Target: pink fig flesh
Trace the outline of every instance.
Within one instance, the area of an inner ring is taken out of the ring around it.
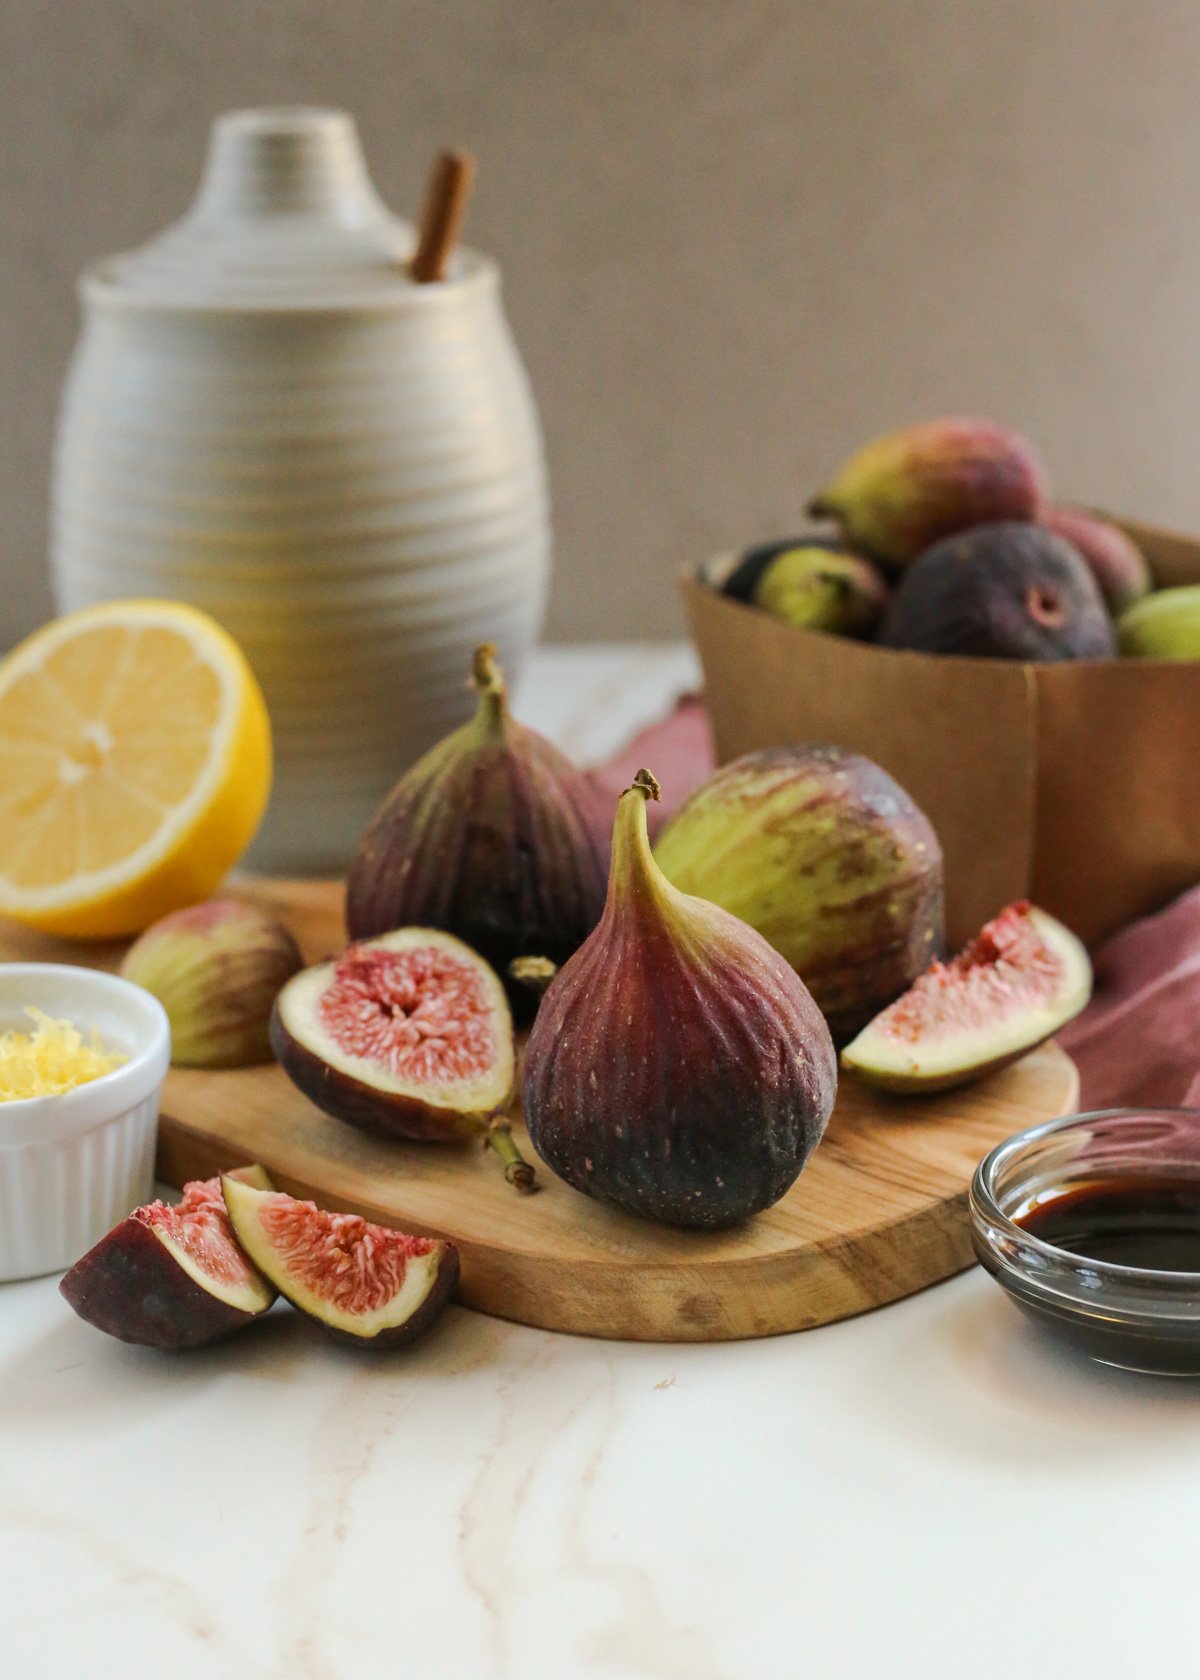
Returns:
[[[320,1108],[337,1119],[378,1135],[440,1141],[478,1135],[511,1101],[514,1076],[513,1027],[504,989],[490,965],[461,941],[437,929],[406,928],[350,946],[340,959],[302,971],[281,990],[272,1016],[271,1043],[288,1077]]]
[[[185,1184],[181,1201],[173,1206],[157,1201],[135,1210],[68,1270],[59,1290],[81,1319],[124,1342],[174,1350],[197,1347],[223,1338],[248,1326],[270,1308],[276,1293],[240,1249],[225,1209],[219,1178]]]
[[[264,1192],[229,1178],[223,1181],[226,1204],[240,1243],[282,1295],[297,1309],[337,1339],[358,1347],[391,1348],[412,1342],[432,1325],[454,1292],[459,1276],[459,1253],[451,1243],[375,1225],[355,1214],[333,1213],[278,1192]]]
[[[948,963],[935,962],[904,994],[880,1013],[842,1052],[842,1065],[865,1083],[900,1092],[930,1092],[967,1084],[1009,1063],[1048,1039],[1085,1006],[1091,994],[1092,970],[1084,945],[1063,924],[1024,901],[1017,901],[988,923],[965,950]]]

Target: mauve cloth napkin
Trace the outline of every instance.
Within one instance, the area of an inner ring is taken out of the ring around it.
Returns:
[[[1081,1076],[1081,1104],[1086,1108],[1146,1105],[1200,1105],[1200,886],[1187,892],[1162,911],[1127,925],[1095,953],[1096,991],[1090,1006],[1058,1035],[1059,1043],[1074,1058]],[[700,698],[686,695],[671,716],[643,732],[615,758],[592,773],[591,779],[608,804],[629,784],[638,767],[649,768],[661,784],[661,804],[649,807],[653,832],[713,770],[716,758],[708,719]]]
[[[1082,1104],[1088,1108],[1145,1105],[1200,1105],[1200,887],[1189,890],[1160,912],[1131,923],[1109,939],[1094,956],[1096,990],[1088,1009],[1058,1035],[1060,1045],[1074,1058],[1080,1072]]]
[[[661,825],[712,772],[717,762],[710,724],[701,697],[686,694],[669,717],[643,731],[615,757],[589,775],[602,800],[611,824],[611,805],[628,786],[639,768],[648,768],[660,785],[660,802],[649,804],[647,814],[652,839]]]

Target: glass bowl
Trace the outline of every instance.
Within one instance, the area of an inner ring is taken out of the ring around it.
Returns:
[[[1200,1200],[1200,1109],[1119,1109],[1075,1115],[1020,1131],[992,1150],[976,1169],[969,1196],[973,1248],[982,1265],[1030,1317],[1100,1362],[1128,1369],[1159,1373],[1200,1373],[1200,1271],[1159,1270],[1092,1258],[1054,1246],[1015,1222],[1063,1191],[1091,1189],[1112,1181],[1150,1186],[1170,1178]]]

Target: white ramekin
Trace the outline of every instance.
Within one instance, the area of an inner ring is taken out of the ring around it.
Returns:
[[[67,1018],[88,1038],[96,1026],[107,1049],[119,1051],[129,1059],[113,1072],[63,1094],[0,1103],[0,1282],[36,1276],[69,1267],[136,1206],[151,1198],[160,1090],[170,1062],[170,1032],[165,1010],[147,991],[117,976],[80,967],[52,964],[0,963],[0,1031],[33,1029],[25,1008],[34,1006],[55,1019]]]

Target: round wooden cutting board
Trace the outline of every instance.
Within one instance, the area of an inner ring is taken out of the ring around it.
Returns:
[[[1078,1100],[1078,1079],[1071,1060],[1052,1043],[971,1088],[922,1099],[890,1098],[843,1078],[828,1133],[799,1180],[777,1205],[733,1232],[699,1233],[660,1227],[589,1201],[537,1163],[539,1191],[524,1197],[506,1183],[494,1154],[478,1145],[444,1146],[377,1142],[322,1114],[273,1066],[217,1073],[172,1069],[164,1091],[158,1159],[159,1176],[174,1185],[257,1159],[281,1189],[380,1223],[450,1238],[462,1251],[462,1303],[497,1316],[549,1329],[624,1340],[713,1341],[776,1334],[830,1322],[906,1296],[973,1264],[965,1202],[973,1168],[986,1151],[1018,1128],[1070,1112]],[[342,945],[341,888],[333,883],[245,882],[237,890],[285,915],[310,960],[326,957]],[[113,968],[121,948],[73,946],[0,925],[0,960],[61,960]],[[513,1130],[528,1160],[536,1161],[519,1119]]]

